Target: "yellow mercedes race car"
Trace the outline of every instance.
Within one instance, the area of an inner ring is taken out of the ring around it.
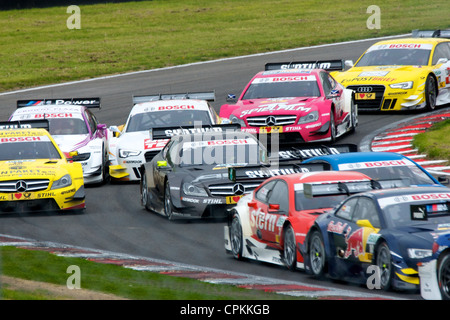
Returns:
[[[85,193],[82,167],[80,163],[72,163],[68,162],[56,143],[46,129],[35,127],[47,123],[48,128],[48,120],[41,121],[1,122],[0,127],[0,213],[17,212],[68,210],[85,210]]]
[[[436,106],[450,103],[450,30],[440,31],[421,31],[415,30],[410,38],[380,41],[371,46],[357,61],[353,66],[353,61],[346,61],[346,65],[351,67],[350,69],[331,73],[335,79],[347,88],[355,90],[355,102],[358,106],[358,110],[393,111],[420,109],[434,110]]]

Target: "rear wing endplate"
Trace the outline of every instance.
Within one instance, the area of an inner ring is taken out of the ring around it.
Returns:
[[[28,107],[32,106],[53,105],[60,106],[75,105],[79,105],[84,106],[88,108],[101,108],[101,100],[98,96],[93,98],[73,98],[51,99],[40,99],[18,100],[17,103],[17,108]]]
[[[343,70],[345,66],[344,60],[317,60],[315,61],[300,61],[282,62],[266,63],[265,67],[265,71],[289,69],[323,69],[327,71],[332,71]]]
[[[135,104],[155,101],[162,100],[188,99],[194,99],[210,101],[215,101],[215,91],[208,92],[193,92],[181,93],[169,94],[171,93],[165,94],[145,95],[137,96],[133,96],[133,104]]]

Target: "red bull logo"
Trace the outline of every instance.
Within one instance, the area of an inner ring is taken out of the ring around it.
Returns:
[[[363,238],[363,233],[364,229],[362,228],[361,228],[350,234],[351,228],[349,227],[347,231],[349,235],[345,238],[345,240],[347,245],[346,249],[344,253],[344,258],[348,258],[353,254],[356,258],[360,255],[364,253]]]

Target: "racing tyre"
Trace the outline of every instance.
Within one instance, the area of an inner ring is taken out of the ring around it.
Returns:
[[[443,300],[450,300],[450,253],[448,253],[442,257],[439,262],[438,269],[438,275],[437,273],[439,287],[441,294]]]
[[[430,75],[429,75],[426,82],[425,87],[426,103],[426,107],[428,111],[433,111],[436,107],[436,101],[437,97],[436,90],[436,82],[434,78]]]
[[[325,274],[326,260],[326,256],[324,243],[320,232],[316,230],[312,234],[309,243],[309,253],[310,265],[311,271],[316,278],[323,278]]]
[[[149,197],[147,185],[147,178],[145,172],[142,172],[142,179],[140,184],[141,192],[141,204],[148,210],[150,209],[149,204]]]
[[[375,263],[378,267],[380,272],[380,289],[387,291],[391,288],[391,286],[393,275],[393,271],[391,255],[390,250],[386,242],[382,242],[377,248],[376,253],[376,259]]]
[[[231,250],[234,257],[235,258],[239,260],[242,260],[243,245],[243,237],[242,228],[238,214],[234,214],[231,223],[230,230],[230,234]]]
[[[170,187],[169,182],[166,182],[165,186],[164,199],[164,213],[166,217],[170,220],[173,220],[173,209],[172,202],[170,194]]]
[[[330,142],[333,143],[336,141],[336,127],[335,120],[334,111],[332,108],[330,111]]]
[[[297,254],[296,245],[295,234],[293,229],[291,225],[290,225],[285,229],[284,234],[284,243],[283,254],[284,262],[288,269],[292,271],[296,270]]]
[[[110,177],[109,174],[109,164],[108,166],[109,161],[106,159],[108,159],[108,155],[105,149],[103,149],[102,166],[102,175],[101,184],[107,183],[108,182]]]

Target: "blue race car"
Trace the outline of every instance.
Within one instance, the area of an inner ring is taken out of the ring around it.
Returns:
[[[301,162],[305,164],[310,163],[327,163],[331,165],[332,170],[347,170],[358,171],[365,174],[374,179],[398,179],[400,178],[409,180],[410,186],[442,186],[441,182],[448,183],[448,179],[439,177],[438,179],[435,178],[421,166],[412,160],[405,156],[397,153],[389,152],[352,152],[348,153],[341,153],[312,157]]]
[[[440,232],[435,235],[435,241],[433,244],[432,251],[433,255],[430,261],[419,265],[420,289],[422,297],[427,300],[450,300],[450,233],[447,229],[447,231]]]
[[[418,263],[428,262],[431,258],[435,235],[440,232],[450,231],[450,188],[442,187],[404,187],[390,189],[370,191],[351,196],[333,210],[318,217],[309,231],[301,250],[304,257],[306,271],[319,278],[327,274],[332,278],[353,281],[365,280],[368,287],[387,290],[391,288],[400,290],[419,289]]]

